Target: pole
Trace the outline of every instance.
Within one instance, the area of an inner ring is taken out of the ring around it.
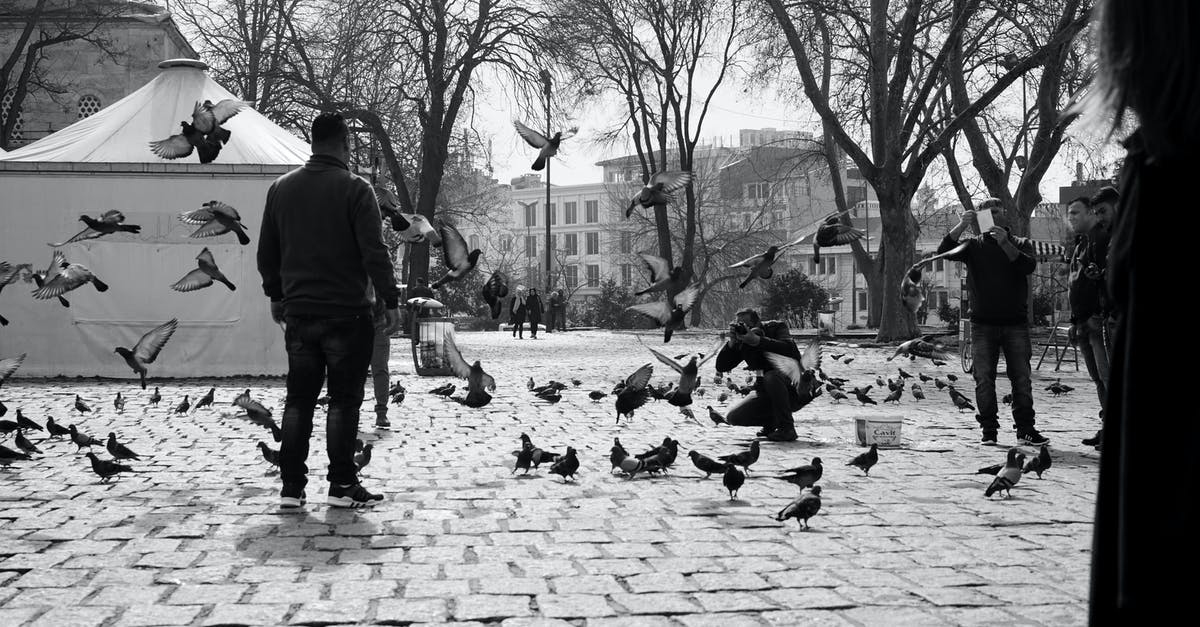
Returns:
[[[544,297],[548,297],[552,288],[552,246],[551,219],[552,215],[551,198],[551,176],[550,172],[551,164],[551,159],[547,159],[545,164],[546,176],[545,211],[545,239],[546,243],[545,286]],[[553,133],[551,129],[551,77],[548,71],[543,69],[541,73],[543,84],[545,99],[546,125],[546,137],[552,137]]]

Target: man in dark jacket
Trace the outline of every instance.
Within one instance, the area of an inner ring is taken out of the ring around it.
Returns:
[[[543,306],[538,290],[535,288],[530,288],[526,303],[526,308],[531,330],[531,339],[537,339],[538,328],[541,321]]]
[[[1069,203],[1067,209],[1067,221],[1075,236],[1074,245],[1068,260],[1069,274],[1068,296],[1071,309],[1070,339],[1078,348],[1083,357],[1089,375],[1095,384],[1101,408],[1100,417],[1102,422],[1107,398],[1107,385],[1109,377],[1109,363],[1105,337],[1105,319],[1103,303],[1103,250],[1106,246],[1107,236],[1091,208],[1088,197],[1079,197]],[[1094,437],[1083,440],[1085,445],[1101,446],[1102,429]]]
[[[791,338],[786,324],[780,321],[762,322],[754,309],[743,309],[737,313],[736,322],[730,325],[729,338],[716,357],[715,369],[718,373],[729,372],[742,363],[757,374],[753,391],[747,398],[731,409],[727,417],[729,424],[737,426],[759,426],[764,428],[757,434],[773,441],[793,441],[797,439],[792,414],[810,402],[813,398],[811,385],[799,390],[787,375],[772,363],[767,354],[772,353],[800,362],[801,354]]]
[[[561,290],[553,290],[548,299],[547,312],[548,312],[546,328],[547,333],[551,333],[556,326],[560,331],[565,330],[565,321],[562,320],[562,310],[564,305]]]
[[[999,357],[1003,351],[1013,396],[1013,415],[1019,442],[1030,445],[1041,445],[1050,441],[1035,430],[1030,361],[1032,352],[1028,319],[1028,277],[1036,267],[1031,240],[1010,235],[1006,218],[999,200],[989,199],[980,204],[980,211],[991,211],[994,225],[979,237],[968,240],[966,250],[946,258],[966,263],[967,281],[970,292],[970,317],[977,418],[983,433],[980,444],[996,446],[999,426],[995,382]],[[939,254],[956,247],[960,236],[970,226],[980,229],[975,210],[967,210],[938,247]]]
[[[328,380],[327,453],[329,459],[327,503],[336,507],[362,507],[383,499],[360,485],[353,459],[366,377],[375,335],[368,292],[368,276],[384,306],[383,333],[392,334],[399,323],[398,290],[393,277],[393,267],[381,235],[381,216],[370,184],[349,172],[349,131],[341,114],[321,113],[312,123],[312,156],[304,166],[278,178],[268,191],[256,258],[274,320],[284,323],[289,366],[280,455],[282,508],[298,508],[306,503],[307,461],[315,404],[324,382]]]

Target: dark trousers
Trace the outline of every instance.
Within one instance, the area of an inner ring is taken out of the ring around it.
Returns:
[[[978,423],[986,431],[999,430],[997,399],[995,385],[999,357],[1003,353],[1006,363],[1007,375],[1011,383],[1013,396],[1012,413],[1019,434],[1033,428],[1035,423],[1035,413],[1033,406],[1030,360],[1032,353],[1029,327],[1025,324],[1011,325],[993,325],[972,321],[972,346],[977,416]]]
[[[372,355],[370,365],[370,370],[373,382],[376,416],[383,416],[387,414],[390,384],[389,358],[390,354],[390,338],[386,333],[376,332],[374,338]]]
[[[511,320],[513,325],[513,336],[523,338],[525,317],[525,310],[520,310],[514,313]]]
[[[537,337],[539,322],[540,324],[540,317],[530,316],[529,320],[530,324],[531,337],[535,338]]]
[[[551,307],[548,312],[548,321],[546,326],[547,332],[552,332],[555,328],[561,331],[565,331],[565,321],[563,308]]]
[[[811,399],[803,399],[787,377],[781,373],[773,370],[764,373],[756,382],[754,391],[730,410],[726,420],[733,426],[748,426],[771,427],[776,429],[793,427],[792,413],[800,409]]]
[[[375,331],[369,315],[326,318],[288,316],[286,322],[285,339],[289,364],[286,404],[282,420],[283,437],[280,452],[281,477],[284,484],[304,486],[307,482],[307,460],[316,401],[327,378],[329,401],[326,425],[327,454],[329,459],[328,482],[345,485],[358,483],[353,458],[368,366],[371,360]]]
[[[1103,317],[1097,315],[1090,318],[1081,324],[1077,325],[1076,342],[1079,350],[1083,357],[1088,374],[1095,384],[1101,407],[1101,417],[1107,402],[1107,391],[1110,369],[1107,344],[1105,336],[1105,321]]]

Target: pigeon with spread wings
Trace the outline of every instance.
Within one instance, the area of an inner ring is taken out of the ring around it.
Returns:
[[[679,266],[671,267],[668,260],[652,255],[644,253],[640,255],[650,272],[650,285],[646,288],[635,293],[635,295],[642,295],[656,291],[681,292],[687,284],[683,281],[684,275],[683,268]]]
[[[664,205],[673,200],[672,192],[682,189],[692,181],[692,172],[684,171],[664,171],[655,173],[630,203],[626,211],[626,218],[631,217],[633,210],[638,206],[649,208],[655,205]]]
[[[925,300],[925,295],[920,287],[923,276],[923,268],[932,263],[936,260],[959,254],[966,249],[967,243],[965,242],[943,253],[929,256],[912,265],[905,274],[900,287],[901,300],[906,309],[915,314]]]
[[[753,279],[758,278],[769,280],[773,275],[773,265],[777,260],[779,255],[788,248],[797,244],[799,240],[780,246],[772,245],[761,254],[750,257],[728,267],[730,268],[745,267],[750,269],[750,274],[739,285],[743,290]]]
[[[196,258],[199,266],[189,272],[175,283],[171,285],[172,289],[181,292],[188,292],[204,288],[213,284],[214,280],[221,282],[231,290],[236,290],[236,286],[225,277],[218,267],[209,248],[205,247]]]
[[[616,395],[615,407],[616,411],[616,418],[618,425],[622,414],[631,418],[635,410],[643,406],[648,400],[650,396],[648,385],[653,369],[652,364],[647,363],[630,375],[613,390]]]
[[[150,142],[149,147],[154,154],[162,158],[172,160],[181,158],[191,155],[193,150],[197,151],[201,163],[211,163],[218,155],[222,145],[219,139],[207,137],[192,124],[186,121],[180,121],[181,132],[163,139]]]
[[[556,132],[553,137],[549,138],[518,121],[514,120],[513,124],[521,138],[532,147],[539,150],[538,155],[531,167],[536,171],[544,169],[548,159],[556,155],[562,140],[570,138],[578,132],[578,127],[573,127],[566,132]]]
[[[250,106],[248,102],[232,99],[223,99],[214,104],[211,100],[206,100],[202,103],[197,102],[193,111],[191,124],[198,131],[206,135],[208,139],[215,139],[223,144],[228,143],[231,137],[230,131],[219,126]]]
[[[83,214],[78,219],[86,224],[86,228],[62,243],[47,244],[53,248],[80,241],[98,238],[105,235],[119,232],[140,233],[141,226],[123,224],[125,217],[120,211],[114,209],[101,214],[99,220]]]
[[[475,360],[474,364],[468,365],[455,343],[453,336],[447,333],[444,337],[447,359],[451,368],[456,376],[467,380],[467,396],[459,402],[467,406],[475,408],[487,405],[493,399],[488,392],[495,391],[496,383],[493,377],[484,371],[479,360]]]
[[[896,357],[901,355],[923,357],[933,360],[944,360],[949,357],[945,351],[945,345],[939,342],[935,342],[936,335],[931,334],[918,338],[914,338],[900,344],[893,355],[887,358],[887,361],[891,361]]]
[[[60,263],[56,274],[44,282],[38,282],[38,288],[32,292],[35,299],[41,299],[58,298],[64,306],[69,306],[69,302],[62,298],[64,294],[88,283],[92,283],[98,292],[104,292],[108,290],[108,285],[102,281],[86,267],[76,263],[68,263],[61,253],[56,250],[54,257]]]
[[[16,357],[4,359],[0,360],[0,386],[2,386],[17,370],[26,358],[27,354],[23,353]]]
[[[700,291],[695,287],[691,287],[682,291],[673,299],[669,298],[664,301],[659,301],[631,306],[627,308],[653,319],[656,327],[660,326],[664,327],[664,343],[669,343],[674,331],[684,327],[686,314],[692,307]]]
[[[813,246],[814,253],[813,258],[813,264],[820,264],[820,248],[845,245],[865,237],[865,231],[857,229],[850,225],[841,222],[841,218],[850,211],[846,210],[829,215],[821,223],[818,227],[814,237]]]
[[[202,204],[203,208],[179,214],[179,219],[186,224],[201,225],[198,229],[191,234],[189,238],[200,238],[217,236],[234,231],[241,246],[249,244],[250,240],[241,221],[240,215],[235,208],[225,203],[215,200],[211,200]]]
[[[426,217],[418,214],[410,214],[399,211],[402,207],[399,197],[390,190],[381,186],[375,186],[374,190],[381,215],[389,220],[394,231],[398,233],[401,240],[408,243],[428,242],[435,246],[442,246],[441,236]]]
[[[121,355],[125,361],[139,376],[142,389],[146,389],[146,377],[148,372],[146,365],[154,362],[165,345],[177,328],[178,320],[174,318],[144,334],[132,349],[121,347],[115,348],[114,352]]]
[[[763,353],[775,369],[784,374],[799,393],[803,395],[812,394],[820,385],[820,381],[816,373],[820,366],[821,356],[821,341],[815,338],[810,342],[799,360],[788,356],[770,352]]]
[[[482,296],[489,306],[492,319],[499,318],[503,305],[504,299],[509,295],[508,278],[506,274],[497,269],[491,276],[482,288]]]
[[[431,285],[430,289],[436,289],[453,281],[460,279],[476,267],[482,251],[478,249],[468,252],[468,247],[466,241],[456,228],[449,224],[443,224],[441,228],[443,263],[448,270],[445,274]]]
[[[703,358],[696,354],[691,355],[686,364],[682,365],[670,357],[652,348],[647,347],[656,358],[680,374],[680,378],[674,391],[669,394],[668,401],[671,405],[682,407],[690,405],[693,401],[691,396],[698,386],[698,373],[700,368],[715,357],[723,344],[724,340],[720,340]]]

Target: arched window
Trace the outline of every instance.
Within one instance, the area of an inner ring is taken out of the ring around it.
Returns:
[[[77,113],[78,119],[84,119],[100,111],[101,107],[101,103],[98,97],[90,94],[81,97],[78,103],[78,108]]]
[[[19,107],[15,112],[16,120],[9,137],[10,141],[23,141],[23,120],[22,109]],[[0,124],[6,124],[8,120],[13,97],[13,93],[9,92],[0,101]]]

